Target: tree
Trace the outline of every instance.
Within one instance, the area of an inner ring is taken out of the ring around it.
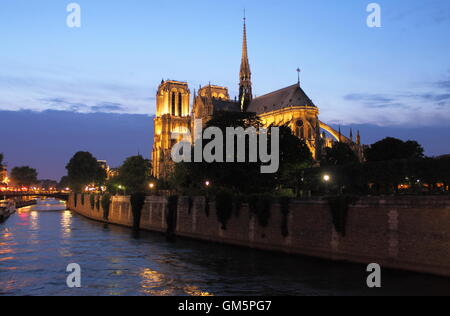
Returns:
[[[276,176],[277,178],[277,183],[284,188],[291,189],[298,191],[300,188],[302,180],[301,174],[304,169],[310,168],[313,162],[313,156],[306,142],[293,134],[291,129],[287,126],[279,126],[280,136],[280,167]]]
[[[280,138],[280,165],[287,164],[303,164],[310,165],[313,161],[312,154],[308,146],[305,141],[299,138],[293,134],[291,129],[287,126],[279,126]]]
[[[348,144],[341,142],[337,142],[333,144],[333,147],[325,149],[325,153],[321,161],[321,166],[336,166],[348,164],[355,163],[359,161],[357,156]]]
[[[23,166],[25,167],[16,167],[12,169],[11,173],[11,177],[15,184],[21,186],[30,186],[37,183],[37,178],[38,174],[36,170],[27,166]]]
[[[72,158],[66,167],[68,171],[68,176],[70,184],[72,188],[75,192],[81,192],[83,187],[90,184],[102,185],[106,178],[106,172],[101,166],[96,159],[91,153],[87,152],[77,152]]]
[[[3,155],[3,153],[0,153],[0,168],[4,167],[3,166],[4,153]]]
[[[404,142],[401,140],[394,138],[388,137],[372,145],[366,150],[365,155],[368,162],[384,161],[400,159],[409,159],[424,158],[424,149],[418,142],[414,141],[410,141]]]
[[[58,183],[58,188],[61,189],[69,188],[70,186],[70,180],[68,176],[63,176],[60,180],[59,185]]]
[[[235,162],[226,163],[218,162],[208,163],[204,161],[202,162],[180,163],[175,166],[170,182],[180,191],[199,191],[204,190],[206,181],[209,181],[213,190],[225,188],[234,192],[247,194],[259,192],[266,192],[273,189],[274,185],[274,174],[261,174],[261,162],[248,162],[249,145],[249,141],[245,141],[246,162],[240,163],[237,162],[237,152],[238,142],[235,141],[234,155],[233,159]],[[205,129],[210,127],[219,128],[225,137],[227,127],[246,129],[252,127],[257,129],[262,126],[261,122],[257,116],[252,113],[230,112],[220,112],[215,114],[213,118],[205,124]],[[222,149],[223,153],[223,161],[227,161],[229,153],[227,151],[225,138]],[[203,146],[207,146],[206,142],[203,142]]]
[[[127,158],[124,163],[119,169],[118,181],[121,185],[125,187],[126,192],[131,194],[145,192],[148,187],[151,177],[150,171],[151,169],[151,165],[149,160],[145,159],[140,155]]]

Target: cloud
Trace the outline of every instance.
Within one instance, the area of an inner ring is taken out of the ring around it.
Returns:
[[[435,93],[427,93],[423,94],[417,95],[418,98],[421,98],[427,101],[437,102],[440,103],[450,101],[450,93],[445,94]]]
[[[126,110],[125,106],[122,106],[124,105],[118,103],[114,103],[104,102],[105,103],[101,103],[95,106],[90,107],[91,111],[94,112],[125,112]]]
[[[34,111],[44,111],[48,109],[86,113],[98,112],[140,114],[151,114],[154,110],[156,89],[154,92],[149,91],[149,87],[142,84],[126,81],[120,78],[99,80],[98,78],[74,74],[73,76],[62,75],[61,73],[42,70],[35,72],[28,71],[22,67],[16,67],[8,66],[6,70],[0,75],[0,110],[19,110],[26,109]]]
[[[357,93],[353,93],[344,96],[344,100],[363,103],[365,107],[372,108],[380,108],[378,109],[387,108],[409,108],[405,103],[399,102],[398,98],[394,96],[381,94]]]
[[[442,81],[439,81],[434,84],[439,88],[446,89],[450,91],[450,80],[446,80]]]

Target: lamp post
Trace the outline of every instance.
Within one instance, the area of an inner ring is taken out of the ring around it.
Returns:
[[[324,182],[325,182],[326,192],[327,196],[329,193],[329,184],[331,180],[331,176],[327,174],[326,173],[323,177]]]
[[[152,195],[154,192],[155,187],[156,187],[155,183],[151,182],[149,185],[150,191]]]

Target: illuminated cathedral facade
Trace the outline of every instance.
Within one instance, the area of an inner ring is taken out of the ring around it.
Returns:
[[[257,114],[264,126],[289,126],[294,134],[306,142],[314,158],[318,160],[326,147],[332,147],[334,142],[345,142],[350,146],[361,160],[363,159],[363,149],[359,132],[354,141],[352,131],[349,138],[319,120],[319,109],[306,94],[301,87],[300,80],[295,84],[259,97],[254,97],[252,93],[252,75],[248,55],[246,22],[244,18],[244,23],[241,66],[239,76],[239,98],[230,99],[228,88],[210,84],[203,87],[193,94],[193,107],[190,106],[191,94],[188,83],[172,80],[162,81],[157,91],[156,104],[156,116],[154,120],[154,141],[152,157],[153,175],[157,178],[168,178],[173,168],[173,163],[171,159],[171,150],[174,144],[181,139],[172,139],[172,134],[183,135],[192,135],[194,121],[201,118],[204,123],[211,119],[217,112],[248,112]]]

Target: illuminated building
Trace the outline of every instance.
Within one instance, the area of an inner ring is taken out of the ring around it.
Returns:
[[[6,167],[2,165],[0,165],[0,183],[8,184],[9,182],[8,173]]]
[[[178,133],[181,139],[183,134],[188,134],[190,129],[191,120],[190,113],[190,91],[187,83],[176,81],[165,81],[163,80],[158,89],[156,100],[156,116],[154,120],[154,141],[152,157],[153,176],[160,178],[166,178],[172,170],[171,155],[171,149],[178,140],[172,138],[172,133]]]
[[[286,125],[290,127],[293,133],[306,142],[315,160],[320,158],[324,148],[333,146],[333,142],[343,142],[348,144],[362,161],[363,159],[363,148],[359,131],[354,141],[352,131],[348,137],[319,120],[319,109],[303,90],[299,81],[295,84],[256,98],[252,94],[252,74],[248,54],[246,22],[244,18],[242,53],[241,65],[239,75],[239,97],[231,101],[227,87],[210,84],[199,88],[198,93],[194,91],[192,113],[190,111],[190,91],[187,83],[172,80],[162,81],[158,89],[156,101],[156,116],[154,120],[155,132],[152,158],[153,170],[153,175],[158,178],[167,178],[171,171],[173,166],[171,159],[171,147],[181,139],[186,139],[184,135],[192,135],[194,120],[201,119],[204,124],[218,112],[247,112],[256,113],[261,120],[265,127]],[[172,133],[178,134],[178,139],[172,139]]]

